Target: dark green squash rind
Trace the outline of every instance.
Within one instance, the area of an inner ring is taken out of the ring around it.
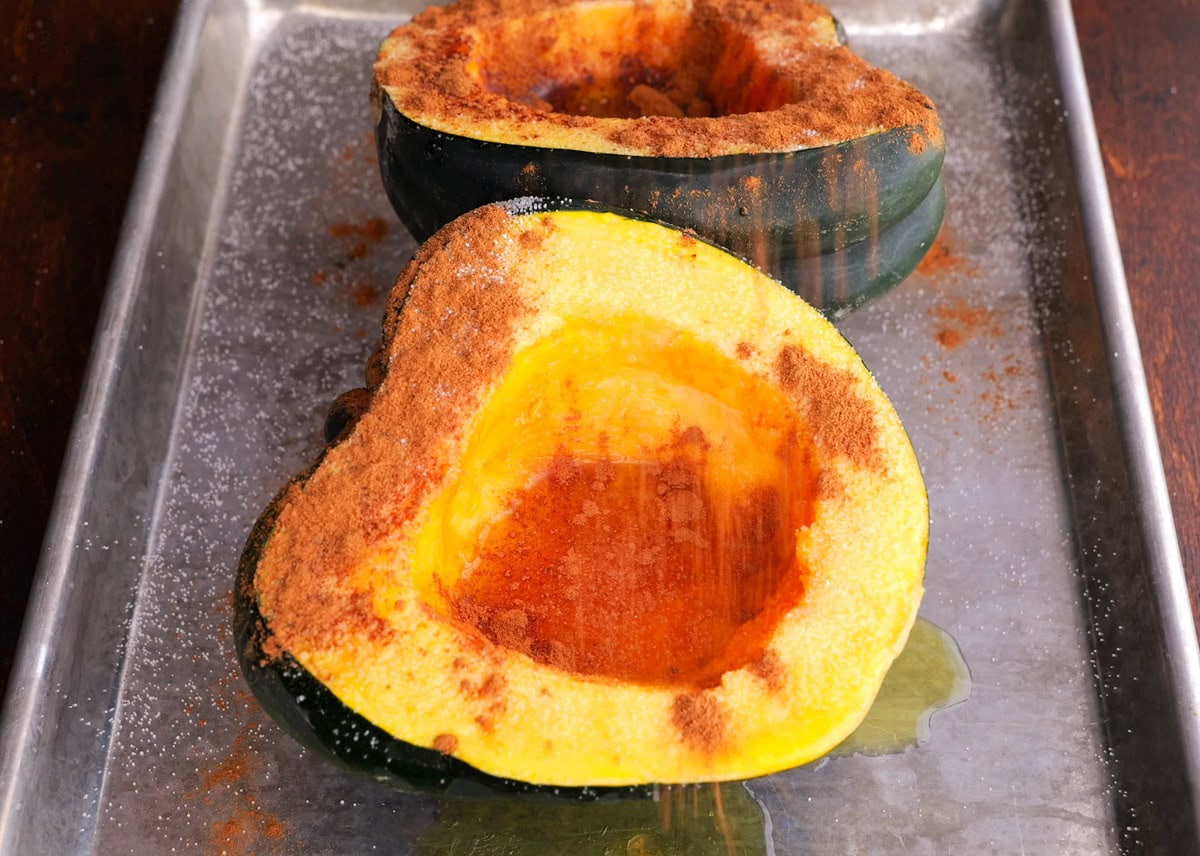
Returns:
[[[944,150],[915,128],[898,128],[835,145],[792,152],[696,158],[641,157],[488,142],[432,130],[402,114],[382,89],[376,139],[383,184],[394,209],[418,242],[463,213],[485,204],[528,195],[594,200],[621,210],[639,212],[700,235],[742,257],[807,258],[840,251],[905,219],[925,200],[940,176]],[[787,265],[765,269],[791,289],[804,293]],[[854,165],[874,172],[878,185],[870,190]],[[861,290],[871,294],[879,292],[878,283],[868,281]],[[914,134],[921,139],[914,152]]]
[[[942,224],[945,208],[945,191],[943,179],[939,178],[927,195],[912,212],[880,233],[848,246],[842,251],[806,258],[783,258],[776,256],[764,264],[757,259],[746,259],[763,270],[782,269],[787,271],[786,281],[792,283],[791,289],[831,320],[841,319],[855,309],[895,287],[915,270],[935,240]]]

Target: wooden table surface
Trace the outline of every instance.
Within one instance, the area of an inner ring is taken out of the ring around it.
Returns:
[[[0,693],[8,674],[53,497],[98,312],[177,5],[176,0],[6,0],[0,8],[0,310]],[[1193,361],[1200,348],[1200,232],[1200,7],[1195,0],[1075,0],[1075,11],[1175,513],[1194,609],[1200,582],[1200,374]]]

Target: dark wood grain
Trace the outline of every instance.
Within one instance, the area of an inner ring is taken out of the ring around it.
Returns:
[[[0,586],[0,693],[6,683],[61,465],[100,306],[174,16],[176,0],[6,0],[0,3],[0,238]]]
[[[7,675],[65,449],[94,327],[176,7],[176,0],[10,0],[0,4],[0,337],[0,599],[0,692]],[[1178,0],[1076,0],[1075,9],[1184,557],[1194,604],[1200,581],[1200,376],[1193,368],[1200,333],[1200,171],[1200,4]]]
[[[1074,10],[1124,261],[1194,613],[1200,591],[1200,371],[1196,370],[1195,355],[1200,352],[1200,4],[1194,0],[1074,0]]]

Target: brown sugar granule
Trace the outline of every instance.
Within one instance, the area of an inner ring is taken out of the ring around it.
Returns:
[[[454,230],[440,233],[425,243],[399,278],[391,294],[384,322],[382,357],[376,364],[377,392],[355,431],[327,452],[321,466],[293,486],[282,502],[277,522],[259,563],[255,584],[277,640],[284,649],[326,647],[348,632],[386,633],[384,623],[374,617],[371,604],[341,580],[372,543],[407,524],[427,489],[439,480],[447,463],[437,456],[443,440],[457,430],[463,411],[477,401],[488,381],[498,375],[511,357],[513,321],[527,312],[511,269],[489,266],[490,253],[481,252],[490,242],[507,240],[510,215],[499,206],[487,206],[461,218]],[[390,365],[403,365],[403,372],[389,372]]]
[[[851,372],[824,364],[799,347],[787,344],[780,351],[775,365],[781,385],[793,397],[818,446],[829,453],[846,457],[858,465],[874,469],[882,466],[882,458],[877,443],[877,430],[872,409],[857,393],[858,380]]]
[[[716,698],[707,693],[678,694],[673,701],[671,715],[672,723],[685,743],[694,749],[708,753],[714,752],[719,749],[724,739],[727,722],[727,713]]]
[[[522,247],[528,251],[534,251],[540,247],[546,236],[544,231],[539,229],[526,229],[519,234],[518,239]]]
[[[459,743],[458,737],[452,734],[445,733],[435,736],[433,742],[433,748],[439,752],[447,755],[451,755],[457,750]]]
[[[643,84],[639,84],[630,90],[627,97],[638,109],[641,116],[666,116],[678,118],[683,118],[686,114],[672,99],[662,92],[650,86]]]
[[[960,346],[965,340],[961,331],[951,328],[941,327],[935,333],[935,340],[943,347],[949,349],[954,349]]]

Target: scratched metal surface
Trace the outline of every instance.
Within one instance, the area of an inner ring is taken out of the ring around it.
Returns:
[[[215,0],[184,5],[179,34],[108,314],[116,338],[93,373],[105,381],[78,434],[92,443],[86,469],[64,484],[74,511],[46,563],[65,568],[24,655],[27,679],[9,704],[0,839],[10,852],[550,853],[545,837],[522,846],[472,826],[455,802],[391,792],[318,760],[285,737],[251,699],[237,671],[229,630],[233,571],[248,528],[274,491],[317,454],[324,410],[337,392],[360,384],[388,287],[414,248],[378,186],[366,93],[373,49],[407,12],[370,5],[270,5]],[[1066,4],[921,2],[900,9],[882,0],[836,7],[857,50],[915,82],[938,102],[948,131],[946,257],[840,324],[901,411],[923,463],[934,517],[923,615],[954,636],[972,673],[970,700],[935,714],[926,741],[897,755],[834,758],[746,784],[761,819],[739,846],[744,853],[1030,853],[1189,852],[1197,847],[1193,801],[1183,766],[1178,673],[1171,673],[1155,598],[1162,570],[1146,559],[1149,522],[1126,470],[1122,431],[1126,414],[1115,405],[1082,217],[1084,206],[1066,139],[1061,62],[1044,24]],[[556,845],[571,853],[612,852],[609,840],[562,824]]]

